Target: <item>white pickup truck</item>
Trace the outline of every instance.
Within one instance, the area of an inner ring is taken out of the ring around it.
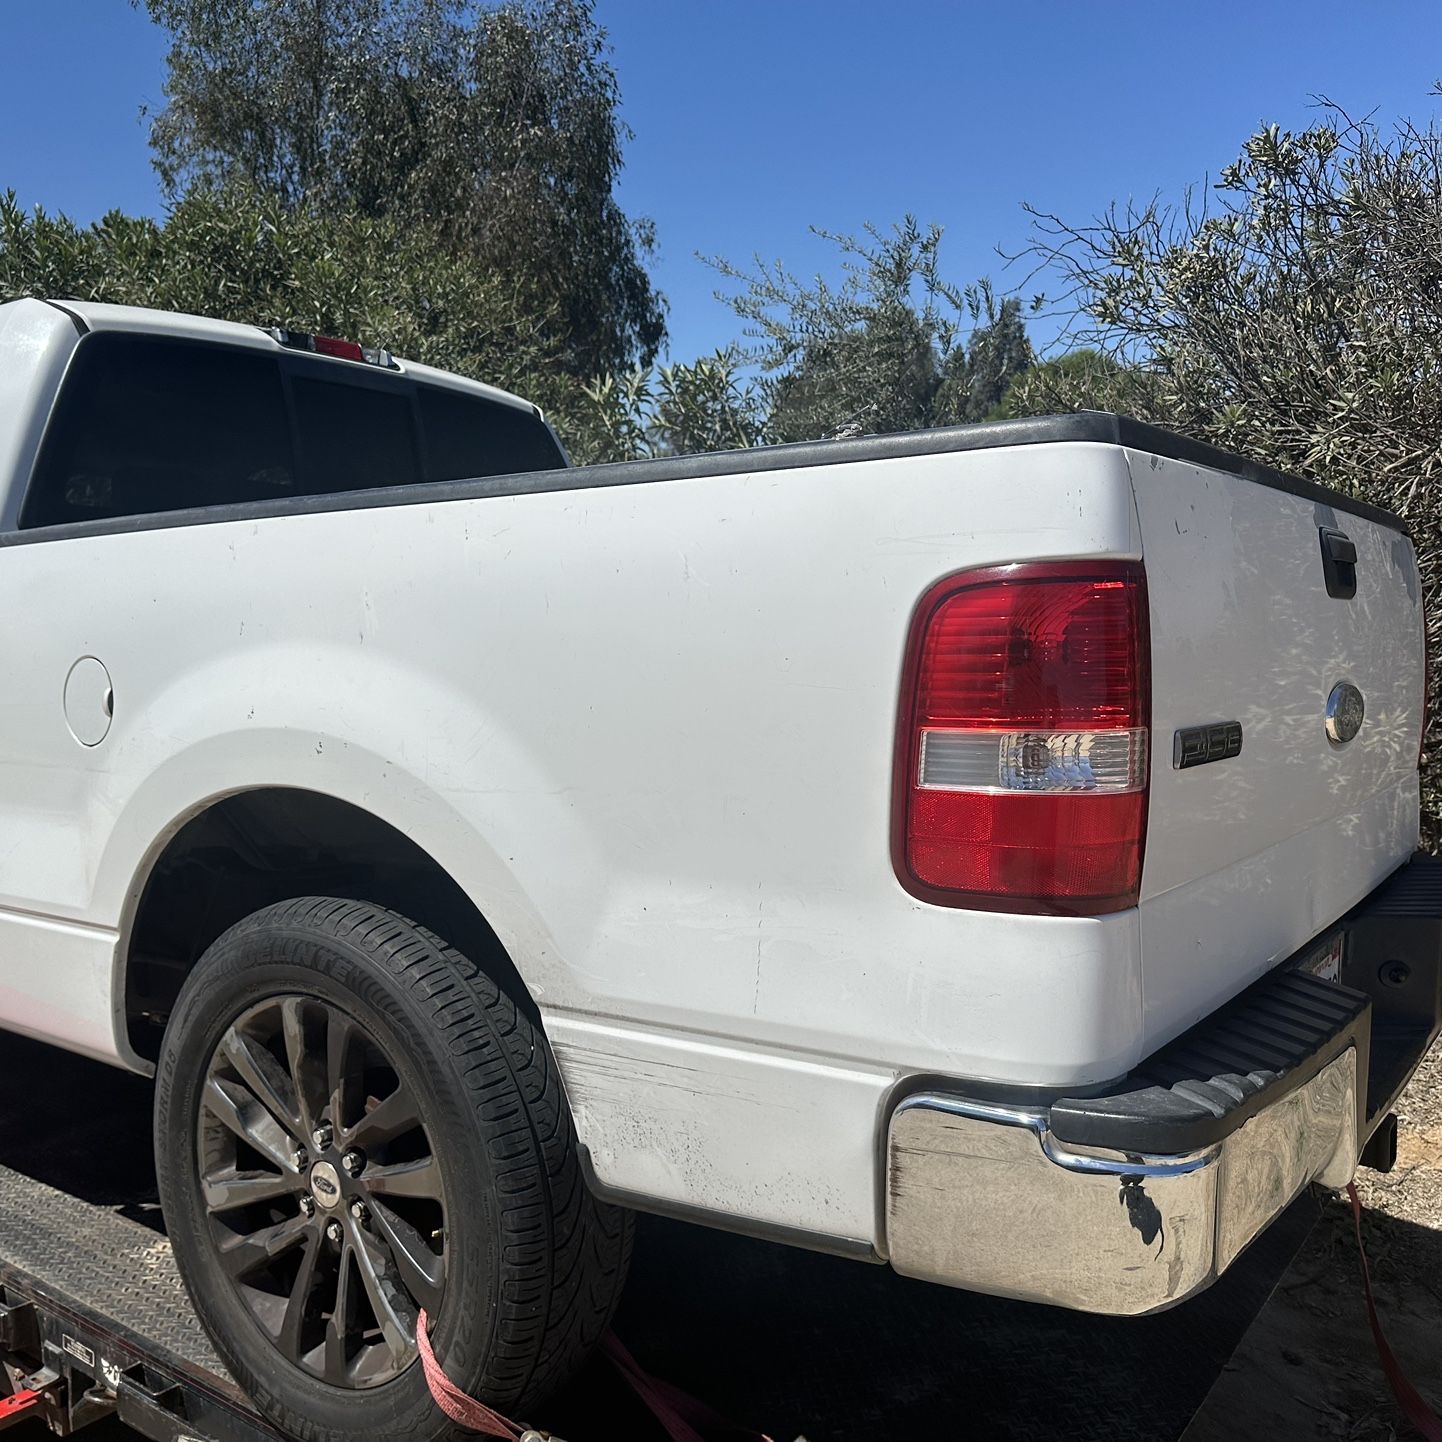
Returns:
[[[420,1316],[452,1381],[503,1410],[528,1409],[572,1370],[605,1328],[626,1270],[632,1208],[663,1212],[867,1259],[943,1284],[1121,1315],[1165,1308],[1204,1287],[1311,1181],[1342,1185],[1360,1159],[1386,1166],[1390,1105],[1439,1027],[1442,880],[1417,847],[1424,670],[1422,599],[1412,541],[1397,517],[1159,430],[1094,414],[573,470],[536,408],[490,388],[327,338],[99,305],[22,300],[0,307],[0,864],[0,1026],[157,1077],[155,1142],[167,1228],[199,1313],[223,1358],[278,1426],[312,1439],[451,1435],[415,1360]]]

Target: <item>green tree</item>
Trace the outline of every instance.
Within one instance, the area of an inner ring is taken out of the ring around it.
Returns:
[[[678,364],[650,370],[638,369],[620,377],[607,377],[586,387],[570,413],[569,442],[573,459],[583,464],[742,448],[759,444],[764,436],[759,398],[741,374],[735,350],[721,350],[690,365]]]
[[[1400,512],[1409,520],[1418,549],[1428,603],[1433,695],[1442,679],[1442,503],[1442,244],[1442,131],[1407,123],[1389,132],[1328,109],[1319,123],[1296,133],[1272,125],[1253,135],[1203,203],[1110,208],[1087,225],[1037,213],[1036,259],[1060,273],[1060,289],[1076,300],[1070,336],[1111,360],[1126,410]],[[1442,768],[1433,763],[1435,725],[1424,765],[1424,833],[1434,846],[1442,835]],[[1095,402],[1098,373],[1050,376],[1045,405]],[[1021,381],[1016,403],[1042,400]]]
[[[740,288],[722,296],[742,320],[753,347],[748,358],[761,369],[760,392],[767,414],[767,438],[782,442],[835,435],[901,431],[981,417],[999,399],[1016,370],[1032,357],[1017,303],[1008,298],[998,305],[989,284],[960,288],[942,276],[939,254],[942,232],[936,225],[923,230],[910,215],[886,232],[870,225],[861,237],[814,232],[835,243],[841,255],[841,281],[801,280],[779,263],[767,265],[757,259],[749,272],[719,258],[709,263]]]
[[[991,415],[1000,419],[1092,409],[1132,414],[1152,413],[1155,407],[1149,391],[1150,372],[1122,365],[1111,356],[1093,346],[1076,346],[1054,357],[1040,360],[1015,375]]]
[[[934,409],[934,423],[965,423],[999,418],[1003,401],[1016,380],[1034,364],[1035,358],[1021,314],[1021,300],[1013,295],[997,301],[990,283],[984,280],[969,292],[968,306],[977,320],[964,346],[954,348],[943,369],[941,386]]]
[[[448,252],[429,228],[389,217],[334,217],[240,185],[212,189],[199,184],[177,202],[164,222],[112,212],[93,225],[81,227],[66,217],[22,210],[13,192],[0,195],[0,303],[24,296],[65,297],[202,314],[249,324],[281,325],[384,345],[412,359],[508,387],[545,408],[578,464],[754,446],[763,436],[760,404],[733,349],[694,362],[634,370],[583,384],[557,364],[552,329],[503,282]]]
[[[276,196],[234,188],[217,192],[201,188],[177,202],[165,222],[113,212],[92,226],[80,227],[65,217],[21,210],[13,192],[0,196],[0,301],[28,296],[66,297],[197,313],[224,319],[350,336],[392,348],[414,359],[513,387],[563,412],[575,388],[557,377],[544,318],[519,308],[505,283],[448,254],[429,231],[388,218],[337,220],[285,204]]]
[[[625,215],[613,195],[627,133],[617,114],[619,89],[590,0],[511,0],[495,6],[460,0],[142,0],[150,16],[171,32],[164,106],[152,119],[151,139],[163,183],[172,200],[199,188],[242,186],[319,215],[389,220],[423,226],[429,242],[493,275],[549,327],[557,353],[573,375],[591,376],[650,361],[664,336],[664,307],[644,268],[652,228]]]

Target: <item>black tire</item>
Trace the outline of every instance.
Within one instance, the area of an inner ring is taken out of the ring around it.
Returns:
[[[158,1067],[155,1140],[161,1200],[176,1259],[201,1322],[232,1374],[270,1421],[306,1442],[337,1442],[362,1436],[436,1439],[467,1436],[435,1408],[418,1361],[406,1361],[396,1339],[407,1316],[391,1283],[416,1278],[410,1305],[438,1275],[429,1336],[450,1380],[503,1413],[521,1418],[572,1375],[608,1326],[624,1281],[632,1240],[631,1214],[595,1201],[582,1176],[574,1132],[553,1057],[541,1033],[473,963],[401,915],[362,902],[307,897],[266,908],[236,924],[205,953],[186,982],[170,1019]],[[285,1192],[286,1169],[275,1162],[278,1110],[320,1121],[292,1166],[297,1185]],[[374,1140],[369,1206],[361,1197],[368,1161],[356,1147],[321,1170],[329,1097],[339,1133]],[[396,1097],[417,1103],[421,1129],[388,1138],[373,1085],[385,1092],[393,1083]],[[433,1252],[408,1275],[399,1264],[394,1221],[404,1204],[412,1243],[424,1233]],[[397,1199],[395,1175],[410,1168],[436,1184],[423,1198]],[[284,1227],[286,1254],[299,1252],[293,1284],[269,1250],[277,1227]],[[334,1033],[338,1082],[314,1054]],[[392,1146],[421,1160],[393,1160]],[[275,1080],[268,1105],[255,1100]]]

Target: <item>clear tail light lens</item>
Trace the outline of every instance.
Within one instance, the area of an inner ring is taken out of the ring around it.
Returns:
[[[1138,562],[1019,565],[954,577],[930,591],[917,609],[908,646],[898,736],[893,848],[898,876],[914,895],[949,905],[1067,914],[1097,914],[1137,904],[1146,824],[1150,712],[1149,645],[1144,571]]]

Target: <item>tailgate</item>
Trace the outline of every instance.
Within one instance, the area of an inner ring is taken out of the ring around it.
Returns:
[[[1153,668],[1152,777],[1140,912],[1147,1050],[1173,1037],[1341,916],[1413,852],[1418,828],[1417,762],[1424,693],[1421,599],[1415,552],[1400,523],[1383,513],[1280,477],[1258,480],[1181,460],[1128,450],[1150,596]],[[1344,737],[1359,694],[1364,718],[1351,740],[1329,737],[1326,714],[1332,697],[1338,738]],[[1355,549],[1355,595],[1345,559]]]

